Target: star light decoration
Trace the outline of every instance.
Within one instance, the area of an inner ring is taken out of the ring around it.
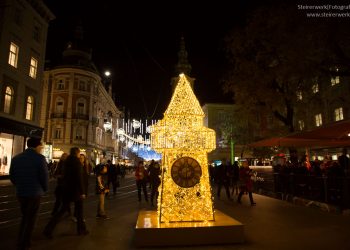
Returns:
[[[191,87],[189,82],[184,74],[180,74],[178,83],[174,91],[172,98],[168,107],[164,114],[164,118],[151,126],[151,147],[157,152],[162,154],[162,169],[161,184],[159,188],[158,207],[159,222],[210,221],[214,219],[213,203],[208,168],[207,153],[215,149],[215,131],[203,126],[204,113]],[[201,174],[199,182],[192,187],[182,187],[176,184],[172,178],[171,173],[173,163],[183,157],[190,157],[196,160],[201,166]]]

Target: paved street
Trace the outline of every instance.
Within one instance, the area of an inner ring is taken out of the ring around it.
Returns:
[[[270,250],[279,249],[326,249],[349,250],[350,246],[349,228],[350,224],[350,216],[329,213],[311,208],[294,205],[290,203],[254,194],[257,206],[251,207],[248,202],[248,197],[244,196],[242,205],[227,200],[223,192],[221,200],[215,200],[215,208],[218,209],[245,224],[246,241],[244,244],[188,247],[169,247],[165,249],[234,249],[239,250],[262,249]],[[90,194],[85,203],[85,213],[86,221],[90,234],[86,236],[77,236],[74,222],[69,218],[64,219],[57,227],[52,240],[48,240],[42,236],[42,231],[49,218],[53,199],[52,193],[55,182],[51,182],[49,195],[44,198],[37,224],[33,237],[33,249],[48,249],[52,250],[59,249],[79,249],[83,250],[98,249],[136,249],[134,242],[134,228],[138,214],[141,209],[152,209],[149,205],[144,202],[138,203],[133,175],[128,175],[122,182],[117,196],[113,199],[106,200],[106,209],[111,219],[105,220],[96,219],[96,195],[94,195],[94,179],[90,179]],[[15,243],[20,215],[17,202],[14,195],[14,190],[8,181],[0,181],[0,235],[1,249],[15,249]],[[146,250],[155,248],[142,248]]]

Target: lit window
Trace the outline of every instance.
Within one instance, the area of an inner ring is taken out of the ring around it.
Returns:
[[[299,130],[303,130],[305,126],[304,121],[303,120],[299,120],[298,122]]]
[[[80,114],[85,114],[85,102],[83,101],[78,101],[77,104],[77,113]]]
[[[343,109],[344,108],[340,107],[334,110],[335,120],[335,121],[339,121],[344,119],[343,114]]]
[[[315,93],[319,92],[319,87],[318,83],[315,83],[312,87],[312,92]]]
[[[17,68],[18,56],[19,52],[19,48],[15,43],[11,42],[10,47],[8,63],[12,66],[16,68]]]
[[[56,106],[56,112],[59,113],[63,113],[64,103],[63,99],[61,98],[57,98],[55,108]]]
[[[83,128],[81,127],[77,127],[76,130],[76,139],[81,139],[79,140],[83,139]]]
[[[297,93],[297,100],[302,100],[303,99],[302,92],[301,91],[297,91],[296,95]]]
[[[61,137],[62,132],[62,128],[58,127],[56,127],[55,132],[54,136],[55,134],[55,139],[60,139]]]
[[[26,111],[26,119],[28,120],[32,120],[33,115],[33,111],[34,99],[32,96],[28,96],[27,100]]]
[[[340,83],[340,77],[338,76],[334,76],[336,77],[332,77],[331,80],[331,86],[332,86],[336,85]]]
[[[10,113],[13,99],[14,93],[11,87],[7,86],[6,89],[5,93],[4,108],[4,112],[9,114]]]
[[[322,126],[322,114],[319,114],[315,115],[315,123],[317,127]]]
[[[36,59],[32,57],[31,59],[30,66],[29,76],[33,78],[34,79],[36,78],[38,65],[38,60],[36,60]]]

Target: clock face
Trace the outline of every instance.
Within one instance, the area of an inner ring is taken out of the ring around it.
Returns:
[[[179,186],[184,188],[188,188],[193,187],[198,183],[199,183],[202,172],[201,167],[198,162],[194,159],[190,157],[182,157],[174,162],[171,169],[171,176],[174,182]]]

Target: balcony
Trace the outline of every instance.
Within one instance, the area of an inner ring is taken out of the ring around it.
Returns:
[[[73,115],[73,119],[75,119],[88,120],[89,119],[89,115],[88,114],[74,113]]]
[[[51,113],[50,119],[51,118],[66,118],[66,113]]]

